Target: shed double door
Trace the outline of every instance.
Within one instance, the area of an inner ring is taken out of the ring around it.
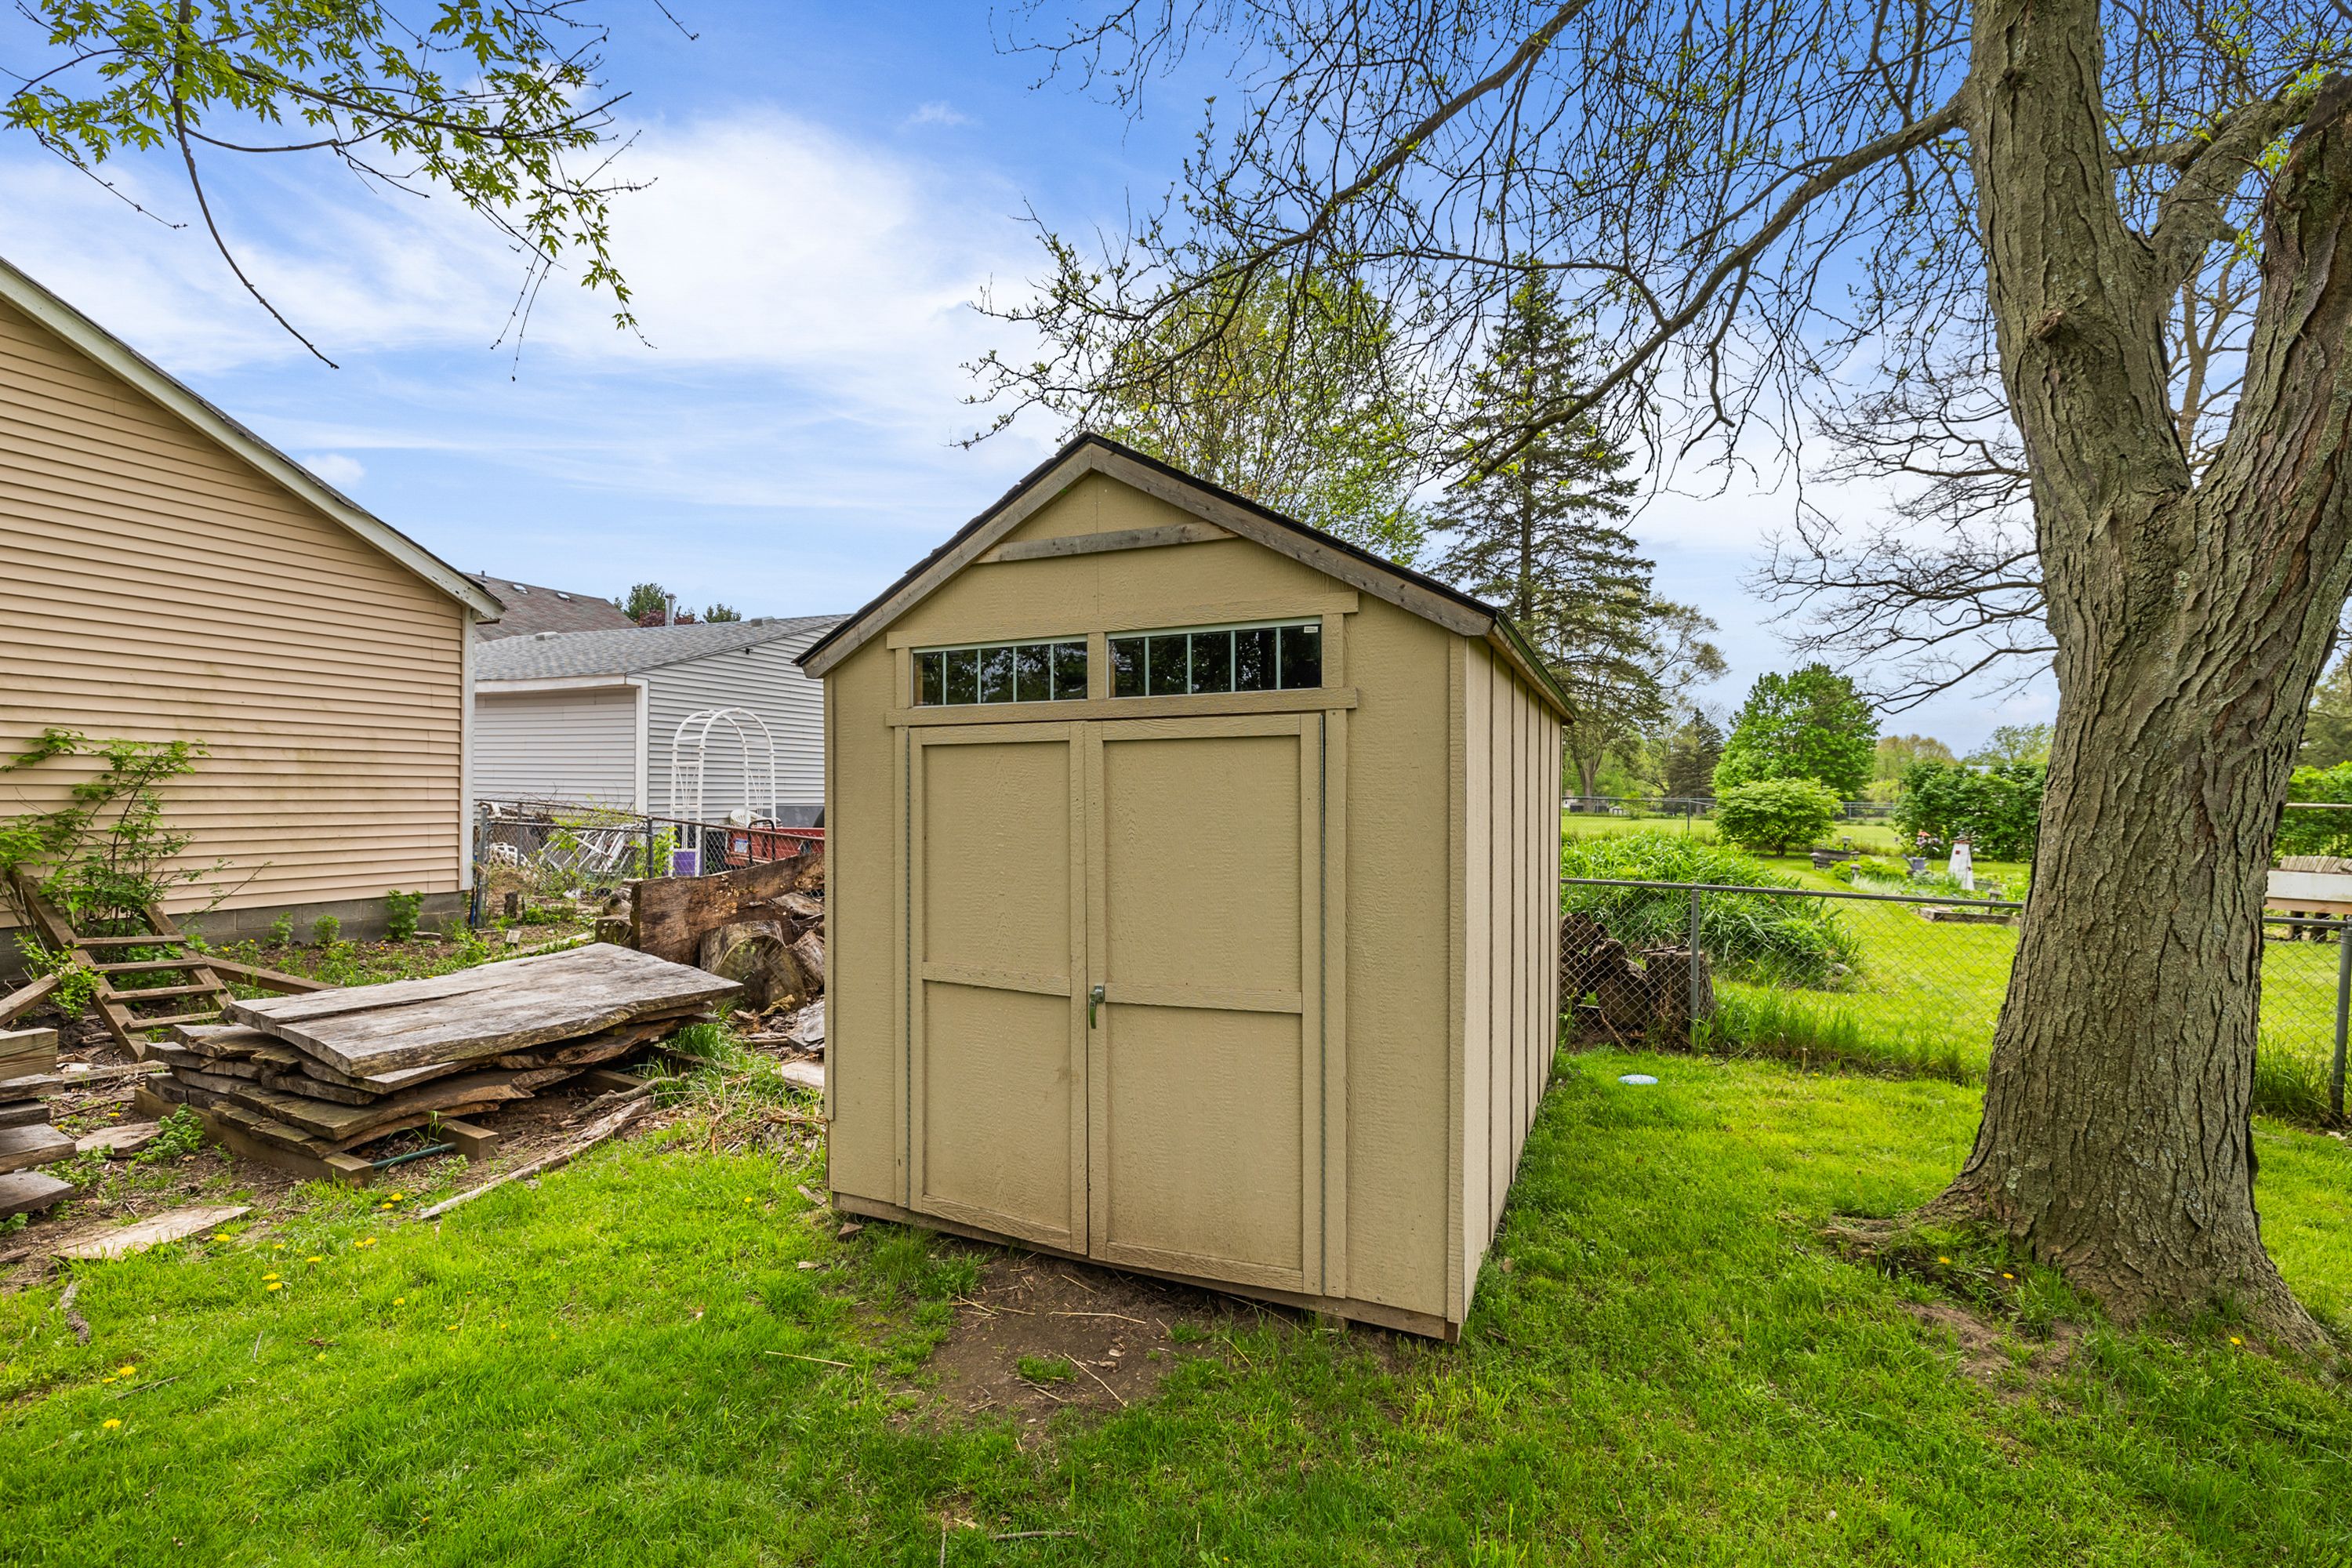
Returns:
[[[1321,1190],[1326,1125],[1322,1047],[1325,835],[1322,715],[932,726],[910,730],[907,800],[908,1207],[1116,1264],[1309,1293],[1321,1289]]]

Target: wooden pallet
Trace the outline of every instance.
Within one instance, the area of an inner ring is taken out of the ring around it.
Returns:
[[[27,914],[45,945],[98,973],[98,1012],[118,1045],[138,1056],[151,1031],[182,1024],[216,1021],[232,996],[226,983],[202,953],[189,954],[189,940],[160,909],[151,906],[142,912],[142,932],[83,935],[42,895],[29,876],[19,870],[11,873],[11,885],[18,906]],[[184,975],[183,981],[145,987],[116,985],[116,975]],[[167,959],[117,960],[106,954],[136,948],[162,949],[182,954]],[[160,1014],[141,1013],[139,1007],[170,1003],[172,1010]]]

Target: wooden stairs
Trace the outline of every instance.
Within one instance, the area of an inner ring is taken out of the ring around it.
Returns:
[[[28,914],[44,945],[98,973],[98,1012],[116,1042],[139,1058],[152,1031],[177,1025],[216,1022],[231,994],[216,965],[243,970],[191,949],[189,940],[161,910],[151,906],[141,913],[142,931],[126,934],[81,934],[40,892],[29,878],[18,871],[10,879],[17,906]],[[115,953],[163,952],[172,956],[118,958]],[[117,983],[132,976],[154,979],[155,984]]]

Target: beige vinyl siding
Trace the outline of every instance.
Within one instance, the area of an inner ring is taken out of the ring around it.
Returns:
[[[740,707],[754,712],[767,726],[774,746],[776,796],[762,811],[780,804],[815,806],[824,800],[824,687],[793,662],[821,633],[821,628],[745,649],[669,664],[645,673],[650,692],[648,792],[657,813],[677,814],[677,806],[668,801],[673,739],[679,724],[692,713],[711,708]],[[720,817],[744,799],[740,752],[728,726],[714,726],[706,752],[704,799],[706,817]]]
[[[637,808],[639,688],[625,687],[529,692],[498,692],[477,688],[473,736],[473,792],[477,799],[574,802],[630,809]]]
[[[49,725],[105,736],[203,741],[209,754],[169,795],[173,822],[195,835],[190,863],[227,862],[204,887],[226,887],[231,909],[379,896],[391,887],[447,892],[460,885],[464,607],[117,378],[12,306],[0,302],[0,745],[12,753]],[[73,772],[54,763],[0,782],[0,811],[44,809],[60,802]],[[178,904],[203,903],[210,892],[191,890]]]

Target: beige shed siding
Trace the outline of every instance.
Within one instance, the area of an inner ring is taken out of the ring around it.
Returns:
[[[832,1181],[844,1194],[907,1204],[902,1087],[905,998],[896,994],[897,905],[908,872],[894,829],[905,789],[904,731],[886,723],[887,711],[908,705],[899,673],[908,647],[931,643],[1125,630],[1334,611],[1348,604],[1326,681],[1359,694],[1328,732],[1344,738],[1344,992],[1333,1006],[1332,1076],[1345,1089],[1329,1110],[1341,1188],[1328,1200],[1327,1264],[1349,1299],[1458,1321],[1543,1084],[1550,1056],[1548,907],[1556,905],[1557,855],[1540,838],[1548,799],[1556,838],[1558,724],[1486,647],[1245,540],[967,566],[835,667],[827,679],[831,887]],[[1143,529],[1188,520],[1183,511],[1095,474],[1045,505],[1010,535],[1017,540]]]
[[[625,687],[526,692],[476,691],[471,785],[477,800],[561,800],[632,809],[636,807],[639,688]]]
[[[1462,819],[1465,1076],[1462,1165],[1468,1178],[1462,1197],[1460,1290],[1470,1293],[1546,1089],[1557,1040],[1558,808],[1561,736],[1558,719],[1485,646],[1465,647],[1461,726],[1467,763]]]
[[[446,892],[459,886],[465,611],[456,602],[115,378],[14,307],[0,302],[0,613],[11,633],[0,653],[0,746],[13,752],[48,725],[145,739],[201,739],[210,754],[171,795],[174,821],[196,835],[191,862],[226,858],[227,908],[374,897],[394,887]],[[63,799],[68,770],[50,764],[7,781],[7,811],[40,809]]]

